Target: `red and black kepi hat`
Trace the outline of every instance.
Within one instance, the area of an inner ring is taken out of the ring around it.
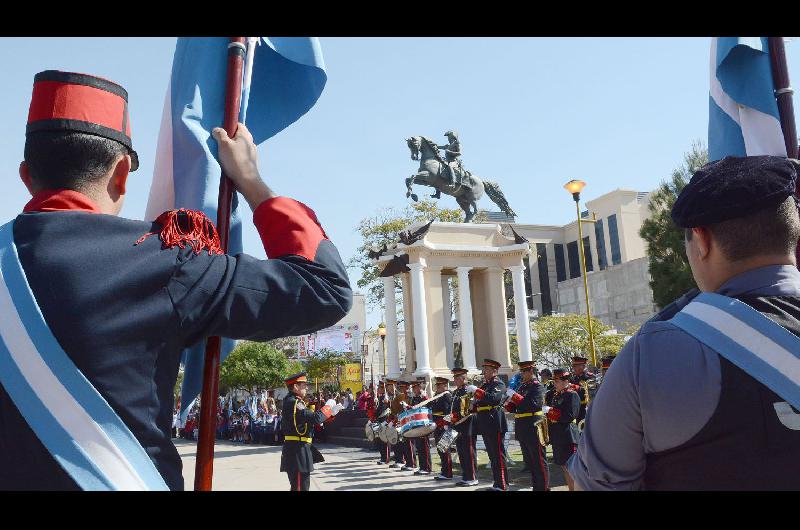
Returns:
[[[482,366],[486,366],[498,369],[501,367],[501,363],[495,360],[487,358],[485,358],[483,363]]]
[[[290,376],[284,380],[287,385],[291,385],[302,382],[307,382],[307,372],[304,371]]]
[[[114,82],[91,75],[51,70],[36,73],[26,129],[26,134],[42,131],[72,131],[95,135],[116,141],[124,145],[129,151],[132,163],[130,171],[135,171],[139,165],[138,155],[132,147],[130,122],[128,112],[128,95],[126,90]]]
[[[534,362],[532,361],[521,361],[517,363],[521,371],[525,371],[534,368]]]

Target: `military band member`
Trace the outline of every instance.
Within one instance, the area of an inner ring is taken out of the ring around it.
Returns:
[[[536,426],[537,422],[544,420],[542,409],[544,401],[543,385],[536,379],[533,361],[520,361],[519,365],[522,378],[522,382],[516,390],[508,389],[507,394],[509,398],[505,409],[514,413],[516,438],[520,443],[527,469],[532,472],[532,481],[533,491],[549,491],[549,474],[548,467],[545,457],[545,449],[540,442]]]
[[[392,403],[392,411],[396,418],[396,426],[399,421],[399,415],[410,407],[411,396],[409,394],[409,390],[410,382],[400,380],[398,383],[399,391]],[[416,460],[413,441],[410,439],[404,438],[397,443],[402,453],[405,464],[401,467],[401,471],[412,471],[416,472],[418,470]]]
[[[432,464],[429,435],[413,438],[413,442],[419,463],[419,469],[415,471],[415,475],[427,475],[431,473],[432,469]],[[411,406],[417,405],[428,398],[422,390],[422,385],[426,382],[423,376],[412,383],[412,391]]]
[[[436,423],[436,429],[434,432],[434,438],[436,445],[447,429],[451,428],[450,423],[452,411],[453,398],[452,393],[448,391],[448,379],[444,377],[435,377],[435,394],[444,394],[430,403],[433,418]],[[452,471],[452,458],[449,450],[444,453],[438,450],[437,444],[437,451],[439,455],[441,464],[441,473],[433,478],[439,480],[450,480],[453,478]],[[448,420],[444,419],[449,416]]]
[[[616,356],[606,356],[601,359],[601,375],[604,377],[615,357]]]
[[[305,406],[304,400],[308,390],[307,372],[302,372],[291,376],[285,380],[289,393],[283,402],[281,428],[284,434],[284,442],[282,450],[280,472],[286,472],[291,486],[291,491],[308,491],[310,487],[310,474],[314,468],[313,464],[324,461],[323,455],[312,445],[314,433],[314,426],[321,424],[330,417],[336,415],[342,408],[340,404],[325,405],[315,412]]]
[[[387,419],[383,415],[390,407],[390,403],[386,393],[384,382],[380,382],[377,387],[376,395],[377,399],[377,406],[373,409],[369,409],[373,412],[370,420],[374,422],[383,422]],[[390,448],[389,444],[376,437],[375,441],[379,451],[380,459],[377,463],[380,464],[390,464]]]
[[[395,399],[397,396],[397,380],[389,378],[386,379],[387,390],[387,397],[389,401],[390,413],[386,421],[388,425],[394,427],[398,421],[397,418],[397,408],[401,413],[402,409],[398,404],[396,408],[394,405]],[[395,468],[402,467],[405,463],[404,453],[402,448],[402,444],[399,442],[390,445],[393,456],[393,461],[388,467]]]
[[[574,487],[573,481],[567,470],[567,462],[576,449],[580,434],[577,424],[577,418],[580,408],[580,398],[574,387],[570,382],[570,374],[567,369],[561,368],[553,371],[555,391],[552,400],[552,405],[548,407],[546,413],[549,422],[549,431],[554,463],[561,466],[571,492]]]
[[[484,378],[484,382],[480,388],[470,385],[466,387],[467,391],[473,394],[475,400],[473,406],[476,412],[478,434],[481,435],[488,454],[493,475],[493,486],[487,489],[498,491],[504,491],[508,489],[506,464],[502,453],[504,435],[508,430],[507,421],[501,405],[506,393],[506,384],[496,376],[500,367],[500,363],[491,359],[485,359],[482,366]]]
[[[580,410],[577,419],[578,423],[586,417],[586,408],[591,396],[589,394],[589,387],[588,382],[595,382],[595,373],[586,370],[587,358],[582,356],[574,356],[572,362],[573,375],[569,382],[578,386],[577,392],[580,398]]]
[[[477,438],[475,431],[475,416],[470,412],[471,406],[471,395],[466,388],[466,381],[467,369],[461,368],[452,369],[455,383],[457,387],[453,395],[452,413],[449,419],[455,430],[459,433],[455,443],[462,473],[462,480],[457,482],[457,486],[473,486],[478,484],[477,475],[477,452],[476,448]]]

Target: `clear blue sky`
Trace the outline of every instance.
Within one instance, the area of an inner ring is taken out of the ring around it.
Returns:
[[[260,147],[262,175],[275,190],[311,205],[346,261],[360,244],[355,228],[359,220],[383,207],[406,205],[404,178],[417,171],[404,140],[410,135],[425,135],[444,141],[443,133],[450,128],[459,130],[465,166],[482,178],[498,181],[522,223],[563,224],[573,219],[573,202],[561,185],[575,177],[589,182],[583,196],[588,200],[619,187],[650,191],[676,167],[694,140],[707,140],[709,38],[321,38],[329,82],[316,106],[298,122]],[[134,143],[142,164],[130,181],[123,217],[143,218],[151,179],[159,124],[175,43],[175,38],[4,38],[0,40],[0,57],[5,79],[0,88],[0,172],[8,182],[0,198],[0,223],[14,217],[29,198],[16,173],[24,146],[24,131],[34,74],[46,68],[91,73],[117,81],[128,90]],[[797,85],[800,74],[800,43],[787,43],[790,77]],[[263,258],[264,253],[255,230],[245,222],[245,251]],[[380,321],[380,312],[370,311],[368,326]],[[456,208],[453,198],[443,197],[441,204]],[[486,197],[479,206],[496,209]],[[429,188],[419,188],[420,195],[431,193]]]

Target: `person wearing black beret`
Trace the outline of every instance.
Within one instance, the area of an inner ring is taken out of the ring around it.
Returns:
[[[291,491],[308,491],[310,487],[310,473],[315,468],[313,464],[324,461],[323,455],[312,445],[314,433],[314,426],[321,424],[329,418],[335,415],[344,407],[331,399],[317,411],[313,411],[306,407],[304,401],[308,389],[307,372],[302,372],[288,377],[284,380],[289,393],[283,402],[281,428],[284,434],[284,443],[282,449],[280,471],[286,472],[291,486]]]
[[[567,464],[577,488],[597,490],[800,490],[800,303],[800,277],[796,255],[800,229],[796,189],[798,161],[774,156],[727,157],[698,168],[672,207],[672,219],[684,232],[686,257],[698,289],[681,297],[643,325],[620,351],[587,412],[586,424],[577,451]]]

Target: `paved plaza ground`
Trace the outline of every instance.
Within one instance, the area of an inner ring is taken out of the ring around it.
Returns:
[[[318,491],[372,491],[385,490],[428,491],[449,490],[463,491],[478,490],[492,485],[491,471],[483,466],[489,461],[479,439],[479,449],[478,453],[480,485],[473,487],[457,487],[454,481],[435,481],[432,476],[416,476],[412,473],[377,465],[377,451],[326,444],[316,444],[327,461],[317,465],[311,476],[311,489]],[[214,490],[223,491],[239,490],[254,491],[288,491],[289,484],[285,473],[279,473],[281,446],[248,445],[217,440],[214,464]],[[509,454],[516,463],[509,468],[510,490],[530,489],[530,474],[522,471],[522,460],[518,445],[513,441],[509,448]],[[186,490],[193,489],[196,448],[196,443],[179,439],[174,441],[182,457]],[[559,467],[550,465],[552,490],[567,490]],[[434,449],[434,470],[439,471],[438,458]],[[461,472],[454,463],[454,475]]]

